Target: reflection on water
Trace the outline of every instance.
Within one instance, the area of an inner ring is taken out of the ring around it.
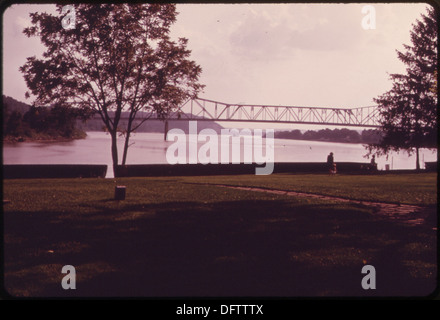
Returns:
[[[107,164],[109,168],[107,177],[113,177],[111,156],[110,149],[111,143],[109,135],[103,132],[88,132],[87,139],[64,142],[26,142],[3,145],[3,164]],[[274,153],[276,162],[325,162],[330,151],[334,153],[335,162],[369,162],[369,159],[365,158],[366,150],[361,144],[351,144],[282,139],[276,139]],[[164,141],[162,133],[137,133],[132,136],[126,164],[142,164],[167,163],[166,154],[167,148],[175,141]],[[377,157],[378,170],[384,170],[387,163],[391,169],[415,169],[415,155],[410,156],[405,152],[394,152],[387,157]],[[436,151],[422,150],[420,156],[422,169],[425,161],[436,161]],[[119,159],[122,158],[123,139],[121,137],[118,142],[119,146]]]

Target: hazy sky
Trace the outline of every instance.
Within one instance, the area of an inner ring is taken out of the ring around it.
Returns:
[[[172,28],[172,36],[189,38],[188,48],[192,50],[192,57],[204,69],[200,81],[207,86],[199,97],[230,103],[310,106],[351,107],[374,105],[373,99],[391,88],[388,73],[404,73],[404,66],[397,58],[396,49],[403,50],[403,44],[410,44],[409,33],[413,24],[426,10],[427,4],[374,4],[377,28],[364,30],[361,22],[367,14],[361,12],[365,4],[179,4],[177,21]],[[3,18],[3,94],[30,103],[24,96],[26,85],[18,68],[25,63],[26,57],[41,54],[44,49],[37,38],[27,38],[22,32],[23,28],[30,25],[29,12],[40,11],[54,12],[51,5],[14,5],[5,11]]]

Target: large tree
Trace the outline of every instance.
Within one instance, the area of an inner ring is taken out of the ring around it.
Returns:
[[[369,152],[379,155],[384,155],[392,151],[406,150],[409,154],[416,153],[416,169],[420,169],[419,148],[437,148],[437,92],[432,89],[437,87],[436,77],[437,61],[437,13],[433,7],[429,7],[426,14],[422,14],[421,19],[416,21],[410,33],[411,45],[404,45],[404,52],[397,51],[398,57],[406,66],[406,74],[391,74],[392,89],[375,99],[380,111],[381,118],[382,140],[377,144],[368,145]]]
[[[198,81],[202,69],[193,61],[189,60],[190,52],[187,48],[187,39],[181,38],[173,42],[169,35],[171,26],[176,20],[177,13],[175,4],[78,4],[74,6],[75,21],[73,28],[67,28],[65,19],[72,17],[73,12],[63,13],[63,5],[57,5],[58,16],[38,12],[30,14],[33,25],[23,30],[26,35],[39,37],[46,48],[42,60],[31,56],[20,69],[23,74],[30,92],[36,97],[34,104],[44,105],[51,104],[75,106],[77,108],[92,108],[101,118],[111,137],[111,151],[114,174],[118,163],[117,137],[122,130],[125,136],[122,164],[126,163],[130,134],[148,118],[136,119],[137,114],[157,114],[164,117],[186,99],[196,96],[203,87]],[[126,127],[120,128],[123,112],[129,116]]]

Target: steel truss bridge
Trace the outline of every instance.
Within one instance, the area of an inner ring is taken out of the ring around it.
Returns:
[[[174,110],[165,117],[161,117],[157,114],[151,113],[146,114],[149,120],[175,121],[183,120],[188,121],[195,120],[195,121],[236,122],[247,122],[297,124],[340,126],[365,127],[375,128],[380,127],[380,114],[377,106],[372,106],[353,108],[336,108],[293,106],[258,105],[236,104],[231,104],[200,98],[188,99],[184,104]]]

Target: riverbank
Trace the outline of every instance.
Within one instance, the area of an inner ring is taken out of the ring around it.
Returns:
[[[54,297],[242,297],[401,296],[425,296],[434,292],[437,277],[435,220],[437,191],[435,173],[424,174],[375,176],[356,175],[337,175],[277,174],[269,176],[215,176],[96,179],[4,180],[4,196],[9,202],[4,205],[4,255],[5,289],[15,297]],[[227,188],[215,184],[248,186],[334,195],[354,199],[410,203],[430,209],[430,219],[420,224],[406,224],[377,214],[374,207],[360,203]],[[361,269],[366,264],[374,266],[378,274],[376,290],[363,290]],[[64,290],[60,284],[64,276],[60,271],[65,264],[76,267],[76,290]],[[114,201],[114,192],[117,185],[126,186],[126,200]]]
[[[9,136],[3,137],[3,144],[12,144],[30,142],[36,142],[41,143],[45,142],[50,143],[67,142],[84,139],[87,137],[87,132],[79,131],[70,137],[56,136],[45,134],[34,134],[31,136],[26,136],[26,135],[15,137],[17,136]]]

